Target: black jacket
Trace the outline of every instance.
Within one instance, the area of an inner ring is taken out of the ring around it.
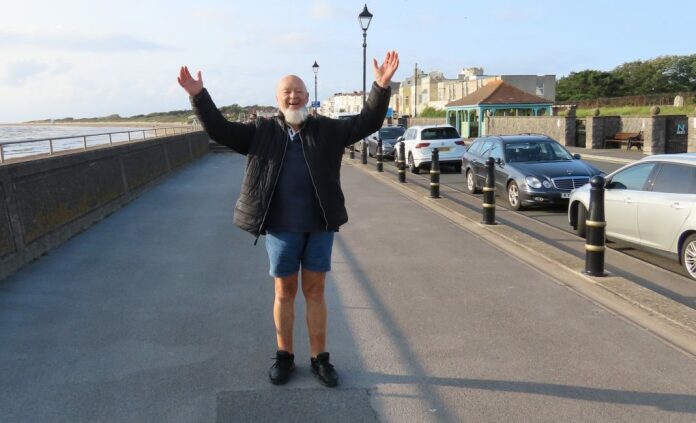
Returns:
[[[256,236],[264,234],[266,219],[289,138],[282,116],[267,119],[261,118],[254,124],[228,122],[216,107],[206,89],[191,99],[193,109],[211,139],[247,156],[246,169],[239,198],[235,205],[234,221],[240,228]],[[327,230],[338,230],[339,226],[347,222],[348,218],[340,183],[340,170],[342,157],[345,148],[378,130],[383,124],[390,97],[390,88],[383,88],[374,83],[362,113],[348,119],[332,119],[321,116],[315,118],[311,116],[304,122],[300,130],[301,143]]]

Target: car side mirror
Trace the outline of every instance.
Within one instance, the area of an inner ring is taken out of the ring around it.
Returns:
[[[397,141],[404,141],[404,137],[403,136],[399,136],[397,139]]]
[[[573,158],[577,160],[581,159],[581,155],[576,153],[577,154],[573,154]]]
[[[504,164],[503,160],[500,158],[496,158],[495,161],[496,164],[500,165]]]

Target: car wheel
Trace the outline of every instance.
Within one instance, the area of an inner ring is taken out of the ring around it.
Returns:
[[[696,234],[690,234],[684,241],[681,246],[681,261],[684,268],[689,275],[692,279],[696,279]]]
[[[467,189],[470,194],[476,194],[480,192],[480,191],[476,185],[475,178],[473,171],[469,168],[466,172],[466,183]]]
[[[414,174],[418,174],[420,173],[420,169],[416,166],[412,156],[413,155],[409,153],[408,160],[409,170]]]
[[[583,238],[586,238],[586,222],[588,215],[588,211],[582,203],[578,203],[577,208],[577,218],[576,231],[577,235]]]
[[[518,211],[522,209],[522,203],[520,197],[519,189],[518,185],[515,181],[511,181],[508,186],[508,202],[511,209],[515,211]]]

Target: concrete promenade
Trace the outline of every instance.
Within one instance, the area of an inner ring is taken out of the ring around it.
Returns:
[[[234,154],[210,154],[187,166],[106,219],[0,283],[0,422],[183,422],[310,421],[344,422],[503,421],[556,422],[560,421],[691,422],[696,418],[696,360],[625,318],[605,308],[545,273],[348,163],[341,174],[351,221],[338,233],[326,292],[330,311],[328,348],[342,380],[337,389],[322,388],[310,374],[302,298],[298,297],[295,336],[297,370],[288,386],[271,386],[266,377],[275,349],[272,315],[273,288],[263,245],[231,224],[232,209],[240,187],[245,158]]]

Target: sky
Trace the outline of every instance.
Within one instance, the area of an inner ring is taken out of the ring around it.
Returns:
[[[324,100],[335,93],[362,90],[362,32],[357,17],[364,7],[364,0],[266,0],[262,1],[214,0],[122,0],[115,2],[76,0],[2,0],[0,15],[0,123],[14,123],[37,119],[94,117],[115,114],[126,116],[191,108],[188,97],[175,80],[180,66],[185,64],[194,72],[201,69],[204,83],[217,105],[275,105],[275,85],[285,74],[297,74],[305,80],[311,99],[315,99],[313,62],[319,63],[317,99]],[[626,62],[663,56],[696,54],[696,45],[689,17],[696,16],[696,2],[689,0],[667,0],[657,3],[645,0],[585,0],[573,3],[544,0],[523,2],[502,0],[496,2],[427,0],[382,0],[366,3],[374,17],[367,32],[367,88],[372,83],[371,59],[381,61],[388,50],[398,51],[401,65],[393,79],[398,82],[413,74],[415,64],[425,72],[440,71],[448,78],[455,78],[462,67],[483,67],[486,74],[554,74],[558,77],[586,69],[608,71]]]

